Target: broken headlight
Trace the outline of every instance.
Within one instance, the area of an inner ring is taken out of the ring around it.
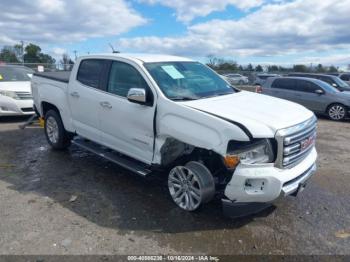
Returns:
[[[274,154],[272,146],[268,139],[264,139],[251,142],[236,142],[229,144],[228,155],[238,157],[240,162],[244,164],[251,164],[268,163],[273,162],[274,158]]]

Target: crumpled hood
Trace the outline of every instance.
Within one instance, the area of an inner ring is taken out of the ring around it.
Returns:
[[[242,91],[231,95],[227,95],[204,99],[182,102],[183,105],[232,121],[236,122],[246,127],[255,138],[263,138],[274,137],[277,130],[292,126],[307,120],[313,116],[312,112],[301,105],[285,100],[269,96],[245,91]]]
[[[31,92],[30,81],[0,81],[0,90],[12,91],[19,92]]]

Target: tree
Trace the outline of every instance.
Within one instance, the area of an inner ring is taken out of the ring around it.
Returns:
[[[23,62],[23,58],[24,52],[23,45],[21,44],[17,44],[13,46],[14,51],[16,56],[19,61]]]
[[[333,65],[332,65],[328,68],[328,72],[331,73],[337,73],[338,72],[338,68],[337,68]]]
[[[258,72],[263,72],[263,69],[261,65],[257,65],[255,68],[255,71]]]
[[[253,67],[252,64],[248,64],[246,68],[247,71],[253,71]]]
[[[19,63],[19,60],[18,60],[15,52],[11,46],[4,46],[0,52],[0,61],[8,63]]]
[[[61,58],[60,63],[62,66],[64,71],[72,70],[71,69],[71,67],[74,63],[71,58],[70,58],[68,54],[64,53],[62,56],[62,60]]]
[[[293,65],[293,71],[298,72],[308,72],[308,68],[304,65],[300,65],[301,64],[297,65]]]
[[[271,65],[269,66],[268,67],[268,72],[275,72],[279,71],[279,69],[277,65]]]
[[[53,64],[56,62],[54,58],[47,54],[41,53],[41,48],[38,46],[34,44],[31,43],[25,47],[24,61],[27,63],[36,63]]]
[[[41,51],[41,48],[38,46],[31,43],[25,47],[25,50],[24,59],[26,63],[38,63],[40,62],[39,55]]]
[[[318,73],[322,73],[326,72],[326,68],[324,68],[322,64],[318,64],[316,68],[316,72]]]
[[[219,71],[237,71],[238,69],[238,65],[235,61],[222,58],[216,57],[212,55],[207,56],[208,60],[207,65],[213,69]]]

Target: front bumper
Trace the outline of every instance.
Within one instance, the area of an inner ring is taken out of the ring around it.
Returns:
[[[4,96],[0,96],[0,116],[14,116],[27,115],[31,115],[35,113],[33,107],[33,100],[30,99],[26,100],[19,100],[13,99],[9,97]]]
[[[281,169],[276,167],[272,164],[250,165],[244,165],[240,164],[236,169],[231,180],[227,185],[224,192],[226,199],[223,199],[223,201],[234,203],[266,203],[271,202],[282,196],[290,195],[299,191],[299,189],[303,189],[306,183],[315,172],[316,170],[316,163],[317,153],[315,148],[313,148],[305,159],[297,165],[289,169]]]

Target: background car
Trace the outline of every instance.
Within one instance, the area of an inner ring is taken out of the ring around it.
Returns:
[[[33,100],[31,92],[30,82],[33,71],[28,68],[20,66],[0,65],[0,116],[21,115],[29,115],[34,114],[33,104]]]
[[[248,77],[244,76],[240,74],[225,74],[224,76],[229,83],[234,85],[238,84],[239,85],[248,84],[249,82]]]
[[[338,76],[339,78],[348,84],[350,84],[350,73],[340,73]]]
[[[289,76],[304,77],[317,79],[325,82],[331,85],[336,88],[340,91],[350,91],[350,86],[345,82],[338,77],[333,75],[322,74],[302,73],[291,73],[287,75]]]
[[[261,86],[265,83],[268,78],[273,77],[277,77],[281,75],[275,74],[257,74],[255,79],[253,85],[260,86]]]
[[[327,115],[331,120],[343,120],[350,112],[350,92],[342,92],[325,82],[316,79],[299,77],[277,77],[268,79],[261,89],[261,93],[272,96],[292,101],[298,103],[315,112],[315,113]]]

